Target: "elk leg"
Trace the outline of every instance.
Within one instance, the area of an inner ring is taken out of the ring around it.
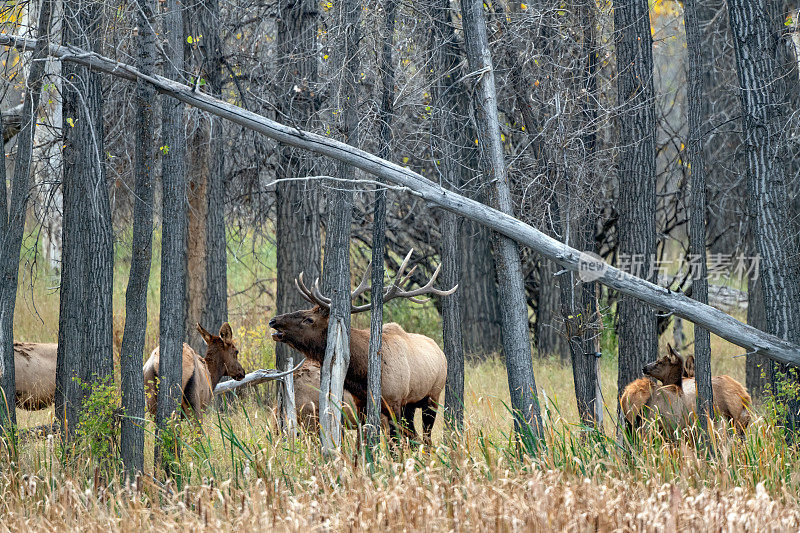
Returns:
[[[403,413],[401,421],[407,437],[413,442],[417,441],[418,437],[414,424],[414,415],[418,404],[408,404],[402,407],[402,413]]]
[[[423,439],[423,443],[428,446],[432,446],[432,431],[435,421],[438,409],[438,402],[431,398],[427,398],[424,402],[422,409]]]

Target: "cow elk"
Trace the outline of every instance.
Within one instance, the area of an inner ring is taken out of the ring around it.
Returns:
[[[660,387],[651,379],[647,377],[637,379],[626,387],[620,399],[620,405],[629,427],[638,427],[648,415],[648,411],[653,405],[668,399],[673,401],[680,396],[693,419],[696,418],[696,383],[694,377],[694,356],[689,356],[685,360],[668,344],[668,355],[660,357],[657,361],[646,366],[643,370],[646,376],[661,380],[665,387]],[[739,435],[743,434],[750,421],[751,397],[739,382],[727,375],[712,376],[712,385],[714,412],[727,421],[732,422]],[[684,407],[674,401],[666,411],[674,421],[676,413],[684,413]],[[680,387],[680,394],[675,388]]]
[[[238,359],[238,350],[233,342],[231,326],[226,322],[221,327],[218,336],[210,333],[197,323],[197,329],[207,346],[205,357],[201,358],[190,346],[184,343],[182,351],[182,377],[181,386],[182,394],[181,405],[184,415],[192,413],[199,419],[213,398],[213,391],[223,376],[229,376],[236,380],[244,379],[245,373]],[[159,373],[159,347],[155,347],[143,368],[147,410],[151,415],[155,415],[157,404],[157,381]]]
[[[51,405],[54,399],[56,377],[57,343],[43,343],[13,342],[15,369],[15,402],[17,407],[28,410],[36,410],[43,409]]]
[[[388,418],[395,439],[399,440],[401,433],[407,430],[412,439],[417,436],[413,426],[416,409],[422,409],[423,442],[431,444],[431,434],[437,412],[440,394],[444,387],[447,373],[447,362],[444,354],[435,341],[423,335],[407,332],[397,323],[383,324],[381,354],[382,358],[381,375],[382,415]],[[318,278],[310,289],[306,286],[301,272],[295,282],[296,287],[312,308],[275,316],[268,325],[274,329],[273,340],[287,344],[320,365],[324,359],[331,300],[320,293]],[[345,390],[353,395],[359,415],[363,413],[367,398],[367,384],[369,329],[352,329],[350,337],[350,362],[345,379]],[[441,268],[438,268],[424,286],[414,290],[402,290],[416,267],[405,274],[413,249],[408,254],[398,270],[395,279],[385,290],[382,296],[383,304],[394,298],[406,298],[416,303],[425,303],[419,297],[425,295],[445,296],[453,293],[458,287],[445,291],[432,288]],[[366,275],[351,295],[351,314],[371,310],[371,304],[356,305],[357,299],[369,290]]]

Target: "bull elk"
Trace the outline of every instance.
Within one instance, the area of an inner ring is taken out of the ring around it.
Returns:
[[[229,376],[236,380],[244,379],[245,372],[238,360],[238,350],[233,342],[231,326],[226,322],[221,327],[218,336],[210,333],[197,323],[197,329],[207,346],[205,357],[201,358],[190,346],[184,343],[182,351],[182,379],[181,384],[182,396],[181,405],[184,414],[194,413],[198,420],[213,398],[213,391],[223,376]],[[156,383],[159,371],[159,347],[155,347],[143,368],[147,410],[154,416],[157,406],[157,390]]]
[[[407,429],[412,439],[417,436],[413,420],[417,409],[422,409],[423,442],[431,444],[431,434],[437,413],[440,394],[444,387],[447,373],[447,362],[444,354],[435,341],[423,335],[407,332],[397,323],[386,323],[382,328],[381,405],[382,414],[388,418],[395,439],[399,440],[401,433]],[[274,330],[272,337],[275,341],[285,343],[303,354],[309,360],[321,364],[325,356],[331,300],[320,293],[318,278],[310,289],[306,286],[301,272],[294,283],[304,299],[314,306],[310,309],[301,310],[276,316],[268,323]],[[358,412],[362,413],[367,400],[367,384],[369,329],[352,329],[350,337],[350,362],[345,379],[345,388],[354,398]],[[423,303],[429,300],[418,298],[425,295],[447,296],[453,293],[457,287],[447,290],[434,289],[433,285],[440,271],[439,266],[425,285],[415,290],[403,290],[417,266],[406,272],[413,250],[404,259],[393,281],[382,294],[382,304],[396,298],[406,298],[416,303]],[[356,305],[357,299],[369,290],[367,275],[371,268],[367,267],[364,277],[358,286],[351,294],[351,314],[371,310],[371,304]]]

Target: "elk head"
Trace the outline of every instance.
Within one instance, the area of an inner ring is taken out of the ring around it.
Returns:
[[[668,345],[668,354],[659,357],[656,361],[644,366],[643,371],[644,374],[659,380],[665,385],[677,385],[681,387],[684,368],[683,367],[683,358],[673,348],[669,343]]]
[[[245,376],[245,372],[238,360],[238,350],[232,339],[232,331],[230,325],[226,322],[220,327],[219,336],[213,335],[205,329],[198,323],[197,328],[207,346],[206,354],[204,359],[211,375],[212,383],[212,390],[216,385],[222,376],[229,376],[236,380],[242,380]]]
[[[320,361],[324,355],[327,339],[327,332],[331,303],[331,299],[321,294],[318,277],[310,289],[305,285],[302,272],[295,280],[295,286],[305,300],[312,304],[313,308],[279,315],[270,320],[269,326],[274,329],[272,337],[275,341],[286,343],[310,358]],[[442,266],[438,266],[429,281],[423,286],[414,290],[404,290],[400,288],[406,284],[417,267],[415,266],[406,274],[406,269],[413,253],[413,249],[408,252],[393,281],[383,292],[382,304],[394,298],[406,298],[416,303],[423,303],[429,301],[418,297],[429,294],[443,296],[450,295],[457,289],[458,285],[449,290],[440,290],[433,287]],[[367,280],[370,270],[370,262],[359,285],[351,294],[351,314],[360,313],[371,309],[371,303],[356,305],[358,298],[371,289]]]

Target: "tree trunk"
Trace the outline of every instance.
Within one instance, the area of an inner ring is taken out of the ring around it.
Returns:
[[[63,70],[66,82],[63,94],[63,123],[70,127],[65,128],[63,192],[64,204],[63,244],[55,407],[63,438],[67,441],[74,435],[80,407],[96,383],[113,380],[113,238],[108,187],[105,181],[104,162],[101,83],[98,73],[81,66],[65,65]],[[63,42],[95,51],[99,51],[101,21],[98,6],[79,0],[64,2]]]
[[[655,153],[655,122],[652,45],[648,4],[647,0],[618,0],[614,5],[614,21],[618,71],[617,88],[619,103],[620,154],[618,159],[619,177],[619,254],[621,262],[629,261],[641,265],[631,273],[648,280],[655,282],[655,270],[651,268],[656,250],[655,203],[656,194]],[[656,360],[658,349],[658,337],[655,312],[643,303],[630,295],[623,295],[619,302],[619,359],[618,390],[620,395],[627,384],[641,376],[641,369],[647,363]]]
[[[372,280],[371,299],[372,307],[368,359],[365,439],[369,461],[373,460],[375,451],[380,443],[381,413],[381,372],[382,358],[380,352],[382,339],[383,313],[382,303],[386,230],[386,190],[380,187],[376,190],[373,226],[372,253]],[[382,97],[379,118],[379,133],[378,137],[380,157],[390,158],[391,148],[394,89],[394,76],[395,72],[392,48],[393,46],[397,0],[387,0],[384,4],[384,36],[381,59]]]
[[[705,100],[704,74],[702,50],[702,41],[698,17],[696,0],[684,0],[684,20],[687,43],[688,65],[688,77],[687,98],[689,131],[688,136],[688,158],[691,166],[690,251],[694,263],[700,265],[700,271],[692,280],[692,297],[701,303],[708,304],[708,287],[706,257],[706,213],[707,207],[704,144],[703,130],[707,119],[703,108]],[[697,412],[701,414],[700,421],[702,429],[707,430],[707,420],[711,420],[713,415],[713,396],[710,361],[711,353],[709,330],[696,325],[694,329],[695,345],[695,374],[697,389]]]
[[[558,318],[561,305],[561,294],[560,281],[555,275],[559,268],[555,263],[545,258],[540,258],[538,267],[539,279],[539,291],[537,299],[536,332],[536,339],[537,353],[538,357],[558,356],[563,362],[569,351],[568,343],[561,330]]]
[[[763,399],[772,381],[772,363],[768,357],[757,353],[748,352],[746,356],[746,386],[749,392],[756,398]],[[764,308],[763,293],[761,287],[759,277],[750,277],[748,281],[748,293],[747,324],[760,330],[767,330]],[[752,235],[748,234],[748,249],[754,250],[754,245]],[[751,250],[747,255],[753,257],[756,252]]]
[[[126,317],[121,349],[122,406],[125,414],[121,423],[121,452],[126,475],[129,480],[144,469],[144,427],[141,421],[145,416],[145,405],[142,363],[145,347],[145,336],[147,324],[147,291],[151,267],[153,220],[153,184],[155,177],[153,165],[156,158],[154,131],[155,123],[153,106],[156,100],[155,90],[141,79],[136,85],[136,101],[134,175],[135,179],[131,268],[126,293]],[[137,25],[138,31],[136,39],[138,66],[143,73],[151,76],[155,69],[155,37],[154,30],[156,6],[154,0],[138,0],[137,5]]]
[[[516,431],[528,447],[533,446],[532,438],[539,438],[542,433],[541,420],[532,363],[528,323],[528,312],[524,288],[519,250],[516,242],[504,236],[494,234],[493,239],[494,254],[497,271],[502,324],[503,352],[505,357]],[[462,14],[468,62],[472,72],[479,72],[474,103],[479,144],[481,151],[481,167],[490,192],[490,204],[504,213],[513,214],[513,209],[500,134],[494,73],[489,48],[483,4],[480,0],[462,0]]]
[[[211,155],[210,134],[210,119],[206,114],[197,110],[190,110],[188,123],[190,131],[187,136],[186,165],[188,208],[187,212],[186,281],[186,309],[185,340],[198,353],[204,353],[204,343],[196,328],[196,324],[202,322],[204,310],[206,306],[207,244],[206,222],[208,218],[208,182]],[[189,34],[196,35],[201,34],[197,31]]]
[[[226,196],[224,166],[225,143],[222,118],[210,114],[210,151],[209,172],[207,181],[206,258],[206,273],[205,310],[203,316],[203,325],[213,331],[217,331],[228,320],[227,283],[227,246],[225,220],[225,200]],[[222,44],[219,32],[221,23],[219,0],[205,0],[205,7],[202,11],[200,19],[200,33],[205,41],[201,47],[204,53],[206,79],[212,95],[221,99],[223,84],[223,76],[222,72],[223,58]]]
[[[277,104],[282,117],[304,129],[314,129],[319,99],[318,90],[318,60],[317,39],[319,8],[316,0],[279,0],[278,5],[278,95]],[[302,271],[310,281],[320,276],[320,248],[319,185],[311,181],[285,181],[277,183],[276,192],[277,219],[276,224],[277,256],[277,279],[276,314],[285,313],[308,307],[294,286],[294,278]],[[280,149],[280,162],[276,169],[277,179],[292,180],[314,174],[314,157],[306,151],[283,145]],[[276,345],[277,367],[283,369],[292,350],[283,342]],[[299,360],[300,354],[295,354],[294,359]]]
[[[665,310],[702,326],[732,343],[757,352],[779,362],[800,365],[800,345],[754,328],[713,307],[700,303],[680,293],[669,291],[648,281],[624,272],[596,258],[589,260],[586,255],[551,238],[535,228],[501,211],[441,187],[411,170],[334,139],[288,126],[194,90],[186,85],[156,75],[145,77],[133,67],[78,48],[50,45],[49,54],[68,62],[85,65],[102,72],[131,81],[143,79],[154,85],[158,91],[188,104],[210,112],[282,143],[302,148],[353,166],[404,189],[420,198],[482,225],[536,251],[564,268],[575,271],[590,269],[596,276],[596,281],[615,291],[632,296],[657,309]],[[0,33],[0,45],[33,51],[35,41]]]
[[[330,454],[341,445],[341,412],[338,407],[341,403],[345,378],[350,358],[349,348],[350,322],[350,289],[349,246],[352,216],[352,182],[355,168],[345,163],[338,163],[337,174],[341,180],[333,184],[329,198],[324,265],[325,286],[330,292],[331,304],[326,351],[322,368],[319,405],[321,438],[324,453]],[[341,4],[340,23],[340,40],[343,44],[343,49],[337,109],[342,110],[341,130],[347,143],[358,145],[358,99],[359,60],[358,53],[360,37],[359,24],[360,4],[359,0],[346,0]]]
[[[457,102],[457,88],[455,81],[458,71],[459,56],[450,14],[449,0],[438,0],[430,6],[432,23],[428,41],[428,51],[431,67],[431,95],[432,121],[431,141],[433,165],[436,171],[439,184],[450,190],[458,190],[460,183],[460,174],[457,166],[458,156],[459,129],[456,122]],[[445,419],[449,430],[460,431],[463,426],[464,392],[464,349],[462,335],[461,293],[456,293],[442,298],[442,317],[444,350],[447,361],[447,376],[445,390]],[[459,219],[454,213],[443,212],[441,223],[442,234],[440,251],[442,266],[442,282],[446,288],[461,284],[461,253],[459,236]]]
[[[159,338],[160,352],[158,399],[156,422],[155,464],[170,469],[170,459],[163,455],[162,436],[181,400],[182,346],[185,331],[186,251],[186,185],[185,164],[186,140],[184,136],[183,105],[175,99],[164,98],[162,104],[162,229]],[[166,0],[163,31],[165,38],[165,50],[164,75],[174,79],[180,78],[183,69],[183,21],[179,3],[175,0]],[[173,445],[179,446],[176,438]]]
[[[44,72],[44,59],[48,54],[52,0],[42,0],[37,27],[37,38],[32,57],[33,61],[28,78],[28,85],[22,110],[20,130],[9,204],[7,198],[5,167],[3,162],[0,178],[0,270],[0,352],[2,391],[5,395],[5,401],[0,401],[0,430],[8,424],[13,427],[16,423],[14,403],[16,395],[13,337],[13,323],[18,283],[20,252],[23,238],[29,192],[32,151]]]
[[[784,107],[785,92],[782,64],[781,35],[782,21],[770,3],[765,0],[727,0],[736,56],[743,120],[750,199],[755,215],[754,246],[760,257],[760,285],[763,292],[764,312],[767,332],[796,343],[800,338],[800,331],[796,326],[800,317],[800,265],[797,261],[798,248],[796,239],[786,237],[786,225],[789,218],[789,198],[786,186],[786,163],[782,133],[786,118]],[[790,398],[785,425],[791,434],[795,431],[799,415],[797,401]],[[778,375],[773,374],[773,392],[783,388]],[[779,374],[786,374],[786,367],[779,369]]]
[[[470,356],[484,358],[499,351],[502,344],[500,324],[500,314],[497,294],[495,265],[492,257],[490,232],[479,223],[469,220],[462,220],[458,237],[461,254],[461,283],[458,291],[461,304],[463,342],[465,354]]]

